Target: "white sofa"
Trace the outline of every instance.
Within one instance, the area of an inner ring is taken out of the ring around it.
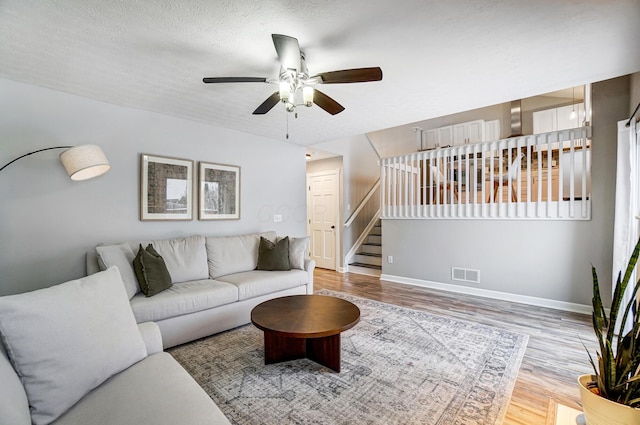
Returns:
[[[158,425],[162,424],[209,425],[227,425],[231,424],[212,400],[188,373],[167,353],[162,352],[162,342],[158,326],[152,322],[137,324],[131,311],[119,271],[114,267],[91,276],[29,293],[0,297],[0,425]]]
[[[256,270],[260,237],[276,242],[276,232],[265,232],[231,236],[206,236],[197,235],[180,238],[149,241],[130,241],[117,244],[99,246],[87,253],[87,270],[89,274],[115,266],[119,268],[129,296],[131,308],[138,323],[150,321],[156,322],[162,335],[163,347],[167,348],[233,328],[250,322],[250,311],[259,303],[276,297],[313,293],[313,272],[316,262],[305,258],[309,238],[290,238],[290,256],[292,271],[268,271]],[[151,297],[146,297],[140,290],[132,264],[140,245],[146,247],[150,242],[164,260],[173,282],[170,288]]]

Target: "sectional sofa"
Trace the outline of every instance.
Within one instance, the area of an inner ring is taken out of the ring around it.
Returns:
[[[99,246],[87,253],[87,270],[89,274],[115,266],[119,268],[125,284],[135,318],[138,323],[150,321],[156,322],[162,335],[163,345],[167,348],[249,323],[251,310],[259,303],[275,297],[313,293],[313,273],[315,262],[306,258],[308,238],[289,238],[289,254],[291,270],[285,271],[256,270],[261,236],[274,243],[279,239],[275,231],[228,236],[208,236],[196,235],[164,240],[138,240]],[[164,259],[173,284],[169,289],[148,298],[141,292],[132,263],[138,249],[151,244]]]
[[[191,236],[153,241],[134,241],[98,246],[87,254],[87,277],[29,293],[0,297],[0,425],[119,425],[140,424],[229,425],[228,421],[218,407],[179,364],[163,349],[248,323],[251,309],[262,301],[281,296],[313,293],[313,271],[315,263],[305,258],[308,238],[289,238],[289,257],[291,269],[278,271],[256,270],[261,238],[276,243],[279,239],[273,231],[243,235],[218,237]],[[137,249],[151,244],[163,259],[172,283],[167,289],[149,297],[142,294],[132,262]]]

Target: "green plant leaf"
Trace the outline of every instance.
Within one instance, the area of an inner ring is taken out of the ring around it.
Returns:
[[[640,254],[640,239],[636,244],[628,262],[624,276],[624,277],[621,281],[619,274],[614,293],[610,313],[608,330],[607,331],[607,339],[612,341],[615,332],[615,328],[620,309],[626,289],[631,278]],[[620,329],[624,329],[624,328],[629,310],[625,309],[625,311],[621,318],[621,325]]]
[[[597,377],[599,375],[599,371],[598,368],[594,362],[593,358],[591,354],[584,343],[580,337],[579,338],[588,356],[590,364],[591,364],[594,371],[594,375]]]
[[[616,281],[609,315],[608,316],[602,301],[596,269],[592,266],[593,287],[592,308],[592,324],[600,349],[596,354],[597,363],[583,344],[588,353],[589,361],[594,369],[598,388],[602,396],[612,401],[635,407],[640,407],[640,315],[638,311],[639,304],[636,298],[640,290],[640,279],[635,283],[631,296],[631,300],[623,306],[623,299],[627,289],[640,255],[640,239],[636,245],[631,255],[624,274],[619,272]],[[631,320],[631,330],[623,335],[616,334],[616,330],[623,330],[627,325]]]
[[[637,294],[640,287],[640,279],[635,285],[631,294],[631,300],[627,303],[624,314],[621,319],[620,330],[622,331],[626,326],[627,319],[630,315],[633,321],[631,326],[635,328],[635,324],[639,322],[639,316],[635,313],[637,301]],[[623,342],[619,340],[619,343]],[[637,340],[637,335],[635,339]]]

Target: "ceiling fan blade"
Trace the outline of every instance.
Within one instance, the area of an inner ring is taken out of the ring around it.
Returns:
[[[257,115],[265,114],[271,110],[276,104],[280,102],[280,97],[278,91],[276,91],[261,104],[252,114]]]
[[[294,69],[299,72],[301,68],[301,56],[299,44],[297,39],[289,36],[277,34],[272,34],[272,39],[281,64],[285,70]]]
[[[345,108],[333,99],[325,94],[316,89],[314,91],[314,103],[321,108],[332,115],[335,115],[343,111]]]
[[[323,73],[321,73],[316,76],[321,78],[323,84],[350,83],[378,81],[382,80],[382,71],[380,67],[373,67],[371,68],[362,68],[342,70]]]
[[[203,83],[231,83],[252,82],[266,82],[267,80],[266,78],[254,77],[210,77],[208,78],[203,78]]]

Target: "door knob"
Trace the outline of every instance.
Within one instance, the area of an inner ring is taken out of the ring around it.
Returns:
[[[331,229],[335,229],[335,226],[333,225],[332,224]]]

